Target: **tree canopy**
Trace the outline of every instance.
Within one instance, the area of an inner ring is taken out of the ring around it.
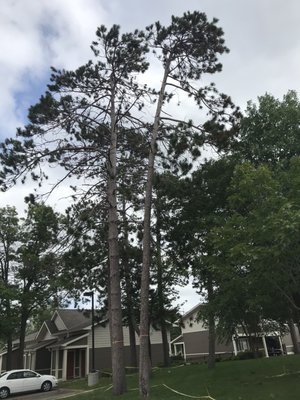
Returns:
[[[165,317],[169,304],[167,298],[176,282],[193,275],[195,288],[206,298],[205,318],[210,330],[210,349],[212,355],[215,331],[222,337],[231,336],[240,325],[247,333],[256,333],[264,329],[282,329],[287,320],[299,321],[300,300],[299,249],[300,214],[299,209],[300,152],[299,129],[300,106],[297,94],[290,90],[280,101],[269,94],[259,97],[257,103],[249,102],[243,118],[228,96],[219,92],[213,83],[202,85],[210,76],[223,70],[219,57],[228,52],[218,20],[208,21],[206,14],[195,11],[172,17],[169,26],[156,22],[142,30],[122,34],[120,26],[98,27],[92,47],[92,60],[72,71],[53,69],[47,92],[29,110],[29,124],[17,130],[16,137],[5,140],[0,146],[0,185],[3,190],[9,189],[18,179],[24,182],[30,177],[44,188],[48,166],[60,167],[60,179],[51,183],[50,192],[68,179],[74,191],[74,202],[63,220],[49,207],[42,203],[30,204],[24,221],[19,220],[15,210],[10,207],[0,210],[1,311],[10,316],[11,324],[1,321],[1,332],[5,332],[10,343],[21,315],[21,344],[24,339],[26,320],[36,305],[45,306],[61,287],[77,296],[83,287],[97,289],[109,311],[111,339],[114,395],[126,392],[122,324],[125,319],[130,329],[131,345],[135,349],[135,332],[140,335],[139,388],[142,399],[150,396],[149,322],[159,322],[166,343]],[[55,250],[62,229],[69,240],[59,263]],[[208,161],[201,158],[204,144],[217,149],[218,159]],[[158,85],[150,87],[145,76],[154,66],[160,73]],[[137,353],[132,350],[132,365],[136,365]]]
[[[20,178],[24,183],[29,175],[41,185],[48,176],[44,165],[57,165],[65,170],[60,180],[53,182],[50,192],[60,183],[70,178],[77,178],[78,186],[72,182],[76,198],[94,202],[103,207],[106,213],[109,275],[109,300],[114,390],[114,394],[120,394],[126,390],[124,371],[121,302],[119,240],[120,235],[118,206],[121,183],[129,185],[133,177],[139,177],[144,200],[143,255],[143,265],[141,278],[140,355],[140,392],[143,397],[149,396],[149,354],[148,350],[149,310],[149,287],[152,189],[154,168],[159,164],[160,168],[171,168],[173,172],[187,173],[192,166],[190,161],[198,158],[204,143],[210,143],[220,150],[224,149],[236,130],[239,113],[227,95],[218,92],[214,84],[202,86],[201,77],[221,71],[222,65],[217,58],[228,50],[224,43],[223,32],[214,18],[210,23],[205,14],[196,11],[186,13],[181,17],[172,17],[171,22],[167,27],[157,22],[140,31],[121,34],[119,26],[114,25],[109,29],[101,25],[96,31],[96,40],[92,43],[93,59],[74,71],[52,69],[51,81],[47,91],[29,111],[29,124],[24,128],[18,129],[16,138],[6,140],[1,146],[0,158],[2,165],[0,182],[3,189],[7,189]],[[167,104],[174,100],[181,91],[185,100],[193,99],[195,109],[199,110],[197,122],[190,115],[182,121],[180,110],[172,116],[167,111]],[[142,74],[150,68],[154,56],[161,66],[161,84],[159,88],[150,88],[144,84]],[[148,152],[148,163],[144,161]],[[144,118],[153,113],[154,117]]]

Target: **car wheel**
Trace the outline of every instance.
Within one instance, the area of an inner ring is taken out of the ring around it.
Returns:
[[[41,389],[43,392],[47,392],[51,390],[52,389],[52,385],[50,381],[47,381],[43,382],[43,383],[41,387]]]
[[[0,399],[4,399],[8,397],[10,393],[9,389],[5,387],[2,387],[0,390]]]

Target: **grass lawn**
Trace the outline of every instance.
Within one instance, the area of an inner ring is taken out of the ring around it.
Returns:
[[[171,391],[164,384],[175,390],[199,399],[209,395],[216,400],[266,400],[270,399],[283,400],[300,400],[300,356],[285,356],[266,359],[235,361],[229,361],[217,363],[215,370],[209,371],[204,363],[166,369],[154,370],[151,382],[151,400],[170,400],[189,399]],[[62,386],[81,389],[94,390],[71,398],[74,400],[105,400],[113,398],[110,386],[112,381],[108,378],[101,378],[98,386],[89,389],[85,380],[63,383]],[[137,375],[132,375],[127,378],[129,392],[119,398],[123,400],[135,400],[139,398],[137,389]]]

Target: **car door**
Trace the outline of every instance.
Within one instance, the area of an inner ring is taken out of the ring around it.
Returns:
[[[39,390],[41,386],[40,379],[40,375],[30,370],[25,370],[24,373],[23,385],[24,391],[26,391]]]
[[[15,393],[22,392],[23,390],[23,379],[24,381],[23,375],[23,371],[17,371],[10,373],[7,377],[7,386],[9,387],[10,391],[10,393]]]

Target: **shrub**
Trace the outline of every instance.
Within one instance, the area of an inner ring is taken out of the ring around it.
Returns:
[[[255,352],[249,351],[246,351],[242,352],[237,354],[239,355],[235,356],[236,361],[237,360],[244,360],[258,358],[262,358],[263,356],[263,352],[259,351]]]

